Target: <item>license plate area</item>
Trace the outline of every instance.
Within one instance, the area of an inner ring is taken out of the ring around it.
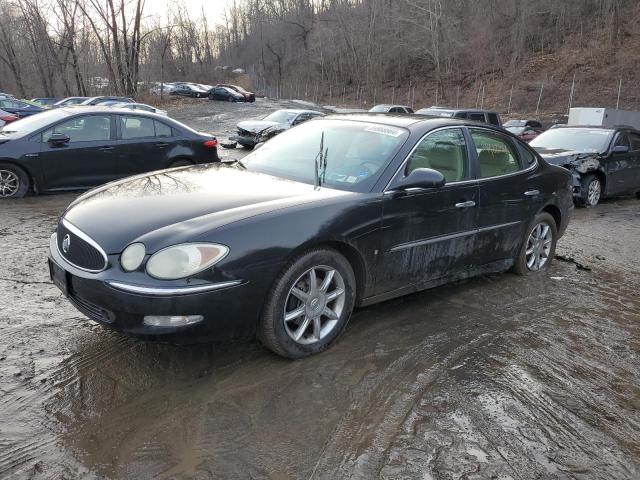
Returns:
[[[62,292],[65,297],[69,297],[69,286],[68,275],[66,271],[50,260],[48,261],[49,267],[50,279]]]

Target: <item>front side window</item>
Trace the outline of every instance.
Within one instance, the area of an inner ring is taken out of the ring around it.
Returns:
[[[155,137],[155,131],[153,119],[142,117],[125,116],[121,117],[122,139],[129,139],[150,138]]]
[[[629,135],[631,143],[631,150],[634,151],[640,151],[640,134],[634,133],[630,133]]]
[[[626,133],[625,132],[621,132],[618,137],[615,143],[615,146],[622,146],[627,147],[631,150],[631,145],[628,137]]]
[[[500,123],[497,114],[493,113],[489,113],[488,115],[488,119],[489,123],[498,126],[500,126]]]
[[[467,164],[467,152],[465,139],[462,130],[457,128],[440,130],[430,134],[422,140],[410,157],[407,163],[405,174],[407,175],[417,168],[429,168],[438,171],[443,174],[447,183],[461,181],[469,178]]]
[[[483,122],[485,121],[484,114],[480,113],[470,113],[469,115],[469,119],[473,121]]]
[[[106,141],[111,139],[111,119],[109,115],[91,115],[77,117],[61,123],[43,133],[43,142],[47,142],[52,134],[64,134],[70,137],[69,143],[100,141]]]
[[[499,176],[517,172],[521,169],[519,161],[514,149],[507,138],[497,133],[488,130],[470,129],[471,134],[477,154],[480,178],[487,178]]]

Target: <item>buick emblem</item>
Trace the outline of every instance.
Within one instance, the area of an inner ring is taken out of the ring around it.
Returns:
[[[71,239],[69,234],[66,234],[63,239],[62,244],[62,249],[65,254],[68,253],[70,247]]]

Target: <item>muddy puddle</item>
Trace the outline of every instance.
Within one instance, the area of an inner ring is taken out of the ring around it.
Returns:
[[[1,203],[0,207],[0,478],[67,479],[81,478],[252,479],[415,479],[633,479],[640,478],[640,274],[640,200],[630,199],[611,200],[592,210],[579,209],[557,253],[574,261],[557,261],[542,278],[523,278],[508,274],[489,276],[439,288],[357,311],[341,340],[328,353],[296,363],[280,359],[255,343],[178,346],[141,342],[96,326],[69,305],[49,282],[45,263],[48,238],[59,215],[75,195],[54,195]]]

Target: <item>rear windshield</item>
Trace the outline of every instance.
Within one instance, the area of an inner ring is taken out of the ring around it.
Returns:
[[[69,115],[64,110],[58,109],[50,110],[9,123],[2,128],[1,132],[7,134],[12,134],[16,137],[21,137],[26,136],[52,123],[67,117]]]
[[[428,109],[421,109],[415,112],[416,114],[429,115],[431,116],[446,117],[448,118],[453,117],[454,113],[453,111],[434,109],[426,108]]]
[[[530,142],[530,146],[539,149],[560,150],[590,152],[602,152],[606,151],[610,142],[613,132],[613,130],[592,128],[559,128],[546,131]]]

